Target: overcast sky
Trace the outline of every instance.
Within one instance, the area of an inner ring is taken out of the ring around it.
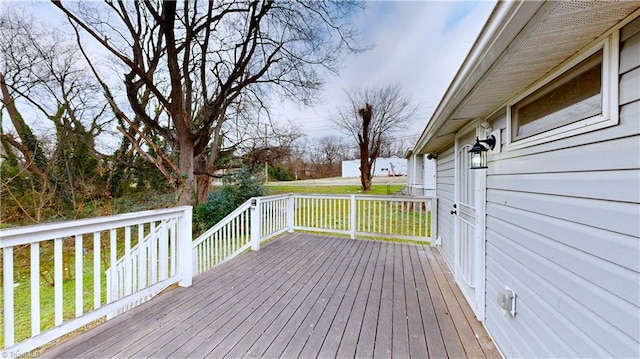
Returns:
[[[320,103],[313,107],[304,107],[291,103],[279,104],[272,111],[272,118],[294,122],[306,133],[309,139],[330,135],[341,135],[329,119],[339,105],[344,104],[344,90],[356,86],[400,84],[420,106],[419,114],[408,131],[402,137],[410,147],[422,131],[494,7],[495,1],[484,0],[480,1],[367,1],[365,11],[356,16],[355,22],[362,37],[362,44],[375,46],[371,51],[347,56],[339,76],[330,77],[320,96]],[[32,14],[41,20],[54,24],[62,21],[57,11],[53,11],[51,3],[33,0],[21,2]]]
[[[339,76],[330,78],[321,96],[322,104],[309,108],[289,104],[276,111],[276,116],[291,119],[303,129],[309,138],[339,133],[329,119],[337,107],[344,103],[344,90],[355,86],[399,83],[420,105],[421,110],[406,137],[418,137],[460,66],[495,5],[493,1],[371,1],[363,14],[356,19],[360,33],[366,43],[376,45],[373,50],[348,57]]]

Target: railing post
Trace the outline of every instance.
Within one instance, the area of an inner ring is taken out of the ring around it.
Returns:
[[[251,248],[255,251],[260,249],[261,230],[260,205],[260,198],[252,198],[251,201]]]
[[[178,255],[177,253],[178,261],[177,266],[180,274],[182,275],[182,279],[178,282],[179,286],[186,287],[191,286],[193,274],[192,251],[192,207],[188,206],[184,210],[180,219],[178,233],[177,243]]]
[[[355,239],[356,237],[356,199],[355,195],[351,195],[350,202],[350,235],[351,239]]]
[[[288,232],[290,233],[294,232],[295,220],[295,199],[293,194],[290,194],[288,198],[287,207],[287,224]]]
[[[199,263],[196,249],[194,247],[192,250],[192,272],[194,275],[199,273]]]

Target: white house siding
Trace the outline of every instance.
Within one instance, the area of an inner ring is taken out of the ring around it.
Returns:
[[[435,171],[436,169],[435,160],[428,160],[427,156],[423,156],[423,180],[424,196],[436,196],[436,175]]]
[[[438,199],[438,226],[437,230],[438,236],[441,240],[441,250],[445,259],[448,263],[450,268],[454,268],[453,264],[454,262],[454,217],[449,213],[453,208],[455,197],[454,187],[455,179],[455,172],[454,167],[455,165],[454,148],[453,146],[438,154],[438,158],[436,162],[437,181],[436,186],[436,191]]]
[[[491,156],[487,176],[486,259],[486,327],[506,357],[640,357],[640,52],[640,18],[625,27],[621,33],[620,60],[620,125],[515,151],[503,151],[498,155]],[[515,318],[504,316],[496,303],[498,292],[506,285],[517,293],[517,314]],[[449,209],[452,192],[448,178],[437,183],[441,212]],[[507,127],[503,116],[492,125],[494,129]],[[444,227],[453,228],[452,223],[439,227],[439,234],[449,236]],[[449,167],[441,165],[439,160],[438,173],[446,173]],[[452,256],[449,249],[443,246],[448,261]],[[451,217],[441,214],[440,220]]]
[[[413,187],[413,179],[415,175],[413,169],[413,162],[415,159],[413,155],[409,155],[406,159],[407,163],[407,185],[410,191]],[[413,192],[408,192],[411,193]]]
[[[429,160],[427,155],[413,154],[407,158],[407,163],[408,173],[407,171],[408,181],[409,193],[418,196],[436,196],[436,159]]]
[[[414,167],[410,169],[414,172],[412,187],[413,191],[412,192],[413,195],[421,196],[424,195],[423,190],[424,168],[423,155],[415,154],[412,163]]]

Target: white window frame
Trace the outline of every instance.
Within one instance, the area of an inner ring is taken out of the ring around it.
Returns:
[[[581,53],[573,58],[525,92],[508,103],[507,108],[507,150],[513,150],[528,147],[613,126],[619,123],[618,87],[619,57],[619,31],[615,31],[588,50]],[[512,108],[520,101],[535,93],[549,83],[562,75],[601,49],[603,53],[602,64],[602,110],[601,114],[521,139],[514,139],[513,133],[518,131],[513,127]]]

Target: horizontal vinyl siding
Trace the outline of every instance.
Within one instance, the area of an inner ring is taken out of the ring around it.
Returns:
[[[501,154],[491,155],[487,177],[486,260],[486,326],[503,353],[508,357],[640,357],[640,33],[639,18],[622,30],[620,52],[620,123],[616,126],[514,151],[502,150]],[[497,294],[506,284],[517,293],[517,314],[515,318],[504,316],[496,303]],[[507,127],[504,116],[492,124],[494,129]]]
[[[640,196],[640,188],[638,188],[638,175],[637,170],[623,170],[621,171],[600,171],[566,172],[502,175],[491,176],[487,184],[489,188],[498,188],[518,192],[524,192],[599,200],[637,203]]]
[[[435,160],[430,160],[424,155],[424,180],[423,178],[424,186],[425,190],[436,190],[436,177],[435,173],[436,169]]]
[[[620,104],[624,105],[634,101],[640,97],[640,68],[636,68],[636,69],[621,76],[620,81]]]
[[[438,199],[438,235],[442,241],[441,251],[450,268],[453,268],[454,258],[454,224],[453,217],[450,213],[455,200],[454,187],[455,176],[454,167],[455,163],[454,152],[454,146],[438,155],[436,166],[436,191]]]
[[[421,189],[423,188],[424,174],[424,167],[423,156],[421,155],[416,155],[414,164],[415,162],[416,175],[414,179],[414,186]]]

